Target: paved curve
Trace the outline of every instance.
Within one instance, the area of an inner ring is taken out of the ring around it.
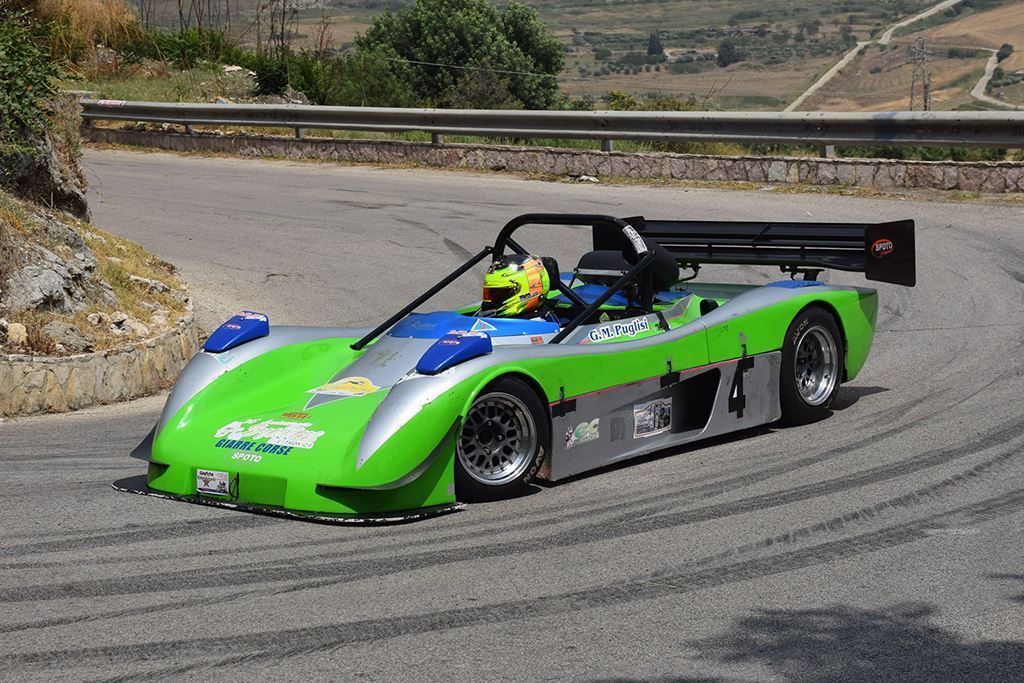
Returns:
[[[822,88],[855,58],[865,46],[869,45],[871,41],[858,41],[855,46],[845,53],[838,62],[837,62],[782,111],[789,112],[797,111],[800,106],[809,98]]]
[[[943,0],[943,1],[918,14],[901,21],[889,27],[880,37],[878,41],[879,45],[888,45],[891,41],[893,37],[893,33],[898,29],[907,26],[950,8],[962,2],[964,0]]]
[[[838,412],[821,424],[793,429],[764,429],[547,488],[532,495],[410,525],[348,529],[284,521],[114,493],[108,482],[143,471],[126,453],[157,418],[159,398],[63,416],[0,423],[0,678],[146,679],[227,677],[412,681],[461,679],[906,681],[1019,680],[1024,676],[1024,417],[1019,404],[1024,372],[1024,245],[1019,206],[859,199],[837,196],[538,183],[496,176],[89,151],[96,221],[181,264],[208,318],[256,302],[280,322],[356,323],[384,314],[492,235],[499,222],[522,210],[594,210],[629,215],[763,219],[883,220],[910,216],[919,222],[920,285],[915,291],[885,286],[877,342],[865,372],[842,391]],[[565,236],[535,235],[526,242],[559,254],[570,245]],[[768,275],[737,267],[728,276],[759,281]],[[472,299],[476,286],[468,281],[461,298]]]
[[[986,67],[982,76],[970,92],[971,96],[985,103],[1003,108],[1018,109],[1024,110],[1024,105],[1016,105],[988,95],[986,91],[989,82],[994,75],[994,71],[999,62],[996,49],[986,48],[977,48],[992,53],[986,63]]]
[[[810,97],[823,87],[857,56],[864,47],[870,45],[873,41],[858,41],[857,45],[844,54],[838,62],[834,65],[800,95],[782,110],[784,112],[794,112]],[[945,10],[958,4],[964,0],[943,0],[943,1],[920,13],[899,22],[891,26],[881,35],[877,41],[879,45],[889,45],[892,39],[894,31]],[[987,78],[983,81],[987,83]]]

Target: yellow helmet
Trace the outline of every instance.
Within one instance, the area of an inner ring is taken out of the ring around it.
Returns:
[[[499,316],[516,316],[538,309],[550,290],[550,280],[542,258],[520,254],[512,254],[496,259],[490,266],[484,278],[482,304],[482,312],[488,315]]]

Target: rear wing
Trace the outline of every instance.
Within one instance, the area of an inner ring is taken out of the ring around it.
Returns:
[[[645,220],[642,216],[622,219],[645,238],[663,247],[684,267],[698,268],[703,264],[776,265],[786,272],[811,274],[824,269],[863,272],[868,280],[911,286],[916,284],[914,220],[872,223],[686,221]],[[622,235],[601,225],[594,225],[594,249],[625,249]]]

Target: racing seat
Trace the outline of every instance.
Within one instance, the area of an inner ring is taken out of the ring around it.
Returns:
[[[583,254],[571,277],[583,283],[572,290],[588,302],[595,300],[631,267],[622,251],[616,250],[596,250]],[[646,270],[651,273],[656,303],[670,303],[686,295],[686,292],[671,291],[670,288],[677,284],[679,279],[679,268],[675,259],[665,248],[653,241],[645,239],[648,248],[655,253],[655,258]],[[611,306],[628,306],[635,297],[635,286],[631,292],[629,288],[615,294],[606,302]]]
[[[630,265],[622,251],[616,250],[595,250],[583,254],[574,272],[579,279],[588,284],[598,284],[610,286],[629,269]],[[652,240],[644,238],[645,243],[650,251],[655,252],[655,259],[647,268],[652,277],[652,284],[655,291],[668,290],[679,282],[679,267],[675,259],[664,247]]]

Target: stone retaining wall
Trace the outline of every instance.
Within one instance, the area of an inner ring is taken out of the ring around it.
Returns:
[[[812,185],[869,186],[883,188],[956,190],[987,193],[1024,192],[1024,162],[930,162],[868,159],[825,159],[801,157],[706,156],[659,153],[633,153],[551,148],[453,144],[438,145],[410,142],[240,135],[188,134],[89,127],[82,129],[85,139],[96,142],[143,146],[183,152],[221,152],[244,156],[325,159],[379,164],[413,163],[431,167],[480,169],[575,176],[688,179],[706,181],[745,181],[757,183],[803,183]]]
[[[153,394],[169,386],[176,378],[189,359],[199,350],[199,339],[194,319],[190,314],[174,328],[152,339],[100,352],[63,357],[37,357],[21,355],[0,355],[0,416],[13,416],[47,412],[63,412],[94,405],[111,403]]]

